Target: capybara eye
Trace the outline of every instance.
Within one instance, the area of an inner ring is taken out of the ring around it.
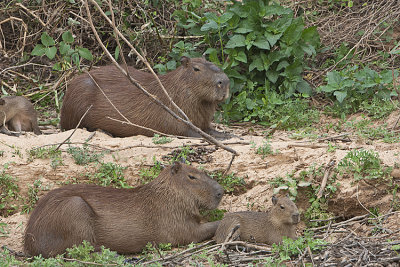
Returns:
[[[193,67],[194,71],[199,71],[201,70],[197,67],[195,66]]]
[[[188,175],[189,178],[193,180],[196,179],[198,179],[194,176],[190,175]]]
[[[286,209],[285,208],[283,205],[280,205],[281,210],[282,209]]]

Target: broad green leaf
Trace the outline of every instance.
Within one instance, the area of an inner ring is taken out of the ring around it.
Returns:
[[[203,31],[209,31],[211,29],[217,30],[219,29],[219,25],[214,21],[210,21],[210,22],[203,25],[200,30]]]
[[[55,42],[53,38],[46,33],[48,32],[43,32],[41,36],[41,41],[43,45],[47,47],[55,45]]]
[[[283,34],[282,33],[278,34],[273,34],[269,32],[266,31],[264,34],[264,35],[268,41],[271,47],[275,45],[277,41],[281,38]]]
[[[302,79],[297,85],[297,91],[303,94],[305,94],[309,96],[312,94],[312,89],[308,82],[306,82],[306,81]]]
[[[114,56],[115,60],[118,60],[120,52],[120,47],[118,46],[117,45],[115,49]]]
[[[256,107],[256,103],[251,99],[247,98],[246,101],[246,106],[248,110],[252,110]]]
[[[78,53],[73,53],[71,56],[72,60],[77,67],[79,68],[80,66],[80,58]]]
[[[286,15],[291,14],[292,14],[292,10],[289,8],[284,7],[279,5],[274,4],[272,5],[267,6],[266,11],[266,12],[265,16],[269,16],[276,15],[280,16],[286,14]]]
[[[253,71],[255,68],[259,71],[263,71],[264,69],[264,65],[262,61],[261,57],[256,57],[258,58],[255,58],[249,66],[249,72]]]
[[[94,60],[93,59],[93,57],[90,51],[86,48],[77,47],[79,48],[77,49],[80,56],[90,61]]]
[[[342,103],[345,98],[347,95],[347,91],[335,91],[334,94],[339,103]]]
[[[262,36],[258,36],[256,40],[253,43],[253,45],[261,49],[269,50],[270,48],[269,42],[268,41],[266,37]]]
[[[307,187],[311,185],[311,182],[305,181],[300,181],[297,185],[300,187]]]
[[[293,20],[291,25],[287,28],[283,35],[282,40],[289,45],[291,45],[297,42],[300,38],[304,28],[304,24],[302,18],[300,17]]]
[[[225,23],[232,18],[234,14],[232,13],[228,13],[230,12],[226,13],[224,13],[221,17],[220,15],[219,21],[221,24]]]
[[[65,43],[66,42],[61,41],[59,44],[59,50],[62,56],[63,55],[67,55],[67,54],[71,47],[70,45]]]
[[[72,43],[74,40],[72,33],[69,31],[67,31],[62,34],[62,38],[65,43]]]
[[[176,69],[176,62],[175,60],[171,60],[169,61],[168,61],[166,65],[168,69],[168,70],[172,70]]]
[[[46,53],[45,52],[46,47],[41,44],[37,44],[34,48],[31,53],[31,55],[36,56],[42,56]]]
[[[302,35],[302,39],[307,43],[313,46],[314,47],[319,47],[320,43],[320,37],[316,26],[311,26],[313,27],[309,27],[303,30]]]
[[[254,30],[252,29],[242,27],[238,28],[233,32],[238,33],[244,33],[242,34],[246,33],[251,32]]]
[[[208,12],[203,15],[209,20],[212,21],[219,21],[219,19],[217,15],[215,13],[211,12]]]
[[[277,80],[279,75],[277,72],[271,69],[267,69],[269,70],[266,73],[266,75],[269,81],[273,82],[271,83],[276,83]]]
[[[57,52],[57,48],[54,46],[50,47],[46,47],[45,50],[45,54],[49,59],[53,59],[55,56]]]
[[[247,63],[247,58],[246,54],[242,51],[240,51],[235,58],[237,60],[244,63]]]
[[[226,45],[226,48],[230,48],[241,47],[245,46],[245,37],[242,35],[234,35],[233,38],[232,36]]]
[[[278,71],[279,71],[286,68],[289,64],[286,60],[284,60],[280,62],[279,63],[276,69]]]
[[[327,80],[329,85],[334,85],[339,86],[340,82],[342,81],[342,77],[341,77],[339,72],[335,71],[331,71],[333,72],[328,72],[327,75]]]

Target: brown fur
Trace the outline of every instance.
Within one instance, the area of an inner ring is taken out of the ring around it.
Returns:
[[[159,77],[162,83],[173,100],[186,114],[193,124],[205,131],[215,133],[211,128],[211,123],[218,103],[226,99],[229,94],[229,79],[218,67],[202,58],[191,59],[183,57],[181,66],[175,70]],[[132,123],[159,131],[168,134],[187,136],[198,136],[198,134],[192,131],[188,126],[174,118],[160,106],[154,102],[141,91],[130,83],[128,79],[114,66],[104,66],[90,72],[93,77],[120,112],[129,119]],[[66,130],[75,128],[86,110],[93,104],[91,109],[81,122],[80,127],[85,127],[91,130],[102,129],[116,136],[123,137],[135,135],[141,135],[154,136],[153,132],[148,130],[114,121],[106,117],[124,120],[114,109],[88,75],[84,74],[74,79],[69,85],[65,95],[61,112],[61,128]],[[156,96],[164,103],[179,115],[176,110],[172,108],[162,90],[152,74],[140,71],[128,66],[129,74],[135,79],[150,93]]]
[[[17,133],[11,133],[10,131],[20,132],[23,131],[32,131],[36,134],[40,136],[41,132],[38,126],[37,119],[37,115],[35,110],[31,102],[26,98],[22,96],[6,96],[1,98],[0,99],[0,132],[10,135],[20,135]],[[3,124],[5,120],[5,126]]]
[[[268,244],[279,243],[282,241],[282,237],[285,236],[294,239],[296,238],[296,224],[300,221],[298,209],[295,204],[287,197],[282,197],[278,198],[274,197],[272,200],[274,204],[269,212],[255,212],[247,211],[231,213],[227,213],[222,220],[216,232],[214,239],[218,243],[223,243],[227,237],[236,226],[239,225],[238,231],[237,229],[232,238],[236,240],[248,241]]]
[[[223,195],[223,188],[202,171],[190,166],[176,163],[174,165],[163,170],[155,180],[145,185],[130,189],[118,189],[85,184],[68,185],[51,191],[39,201],[29,220],[25,231],[24,248],[26,253],[33,256],[41,254],[45,257],[50,257],[65,252],[65,249],[77,245],[86,240],[93,244],[96,250],[102,245],[115,251],[126,254],[140,252],[148,242],[163,243],[170,243],[174,245],[183,245],[193,242],[200,242],[213,237],[220,221],[214,222],[200,223],[200,216],[199,209],[216,209]]]

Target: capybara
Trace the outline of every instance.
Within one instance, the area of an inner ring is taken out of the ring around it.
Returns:
[[[78,245],[84,240],[89,241],[98,251],[101,245],[123,254],[141,252],[148,242],[163,243],[170,243],[175,246],[199,242],[213,237],[220,221],[201,223],[199,209],[216,209],[223,195],[223,188],[202,171],[190,166],[177,162],[171,166],[164,169],[156,179],[149,183],[132,189],[118,189],[85,184],[68,185],[51,191],[45,196],[40,199],[29,220],[25,231],[24,242],[25,253],[32,256],[41,254],[45,257],[51,257],[65,252],[66,248]]]
[[[26,98],[22,96],[5,96],[0,99],[0,132],[5,134],[18,136],[23,131],[32,131],[36,134],[40,136],[41,132],[38,126],[37,115],[35,110],[31,102]],[[9,132],[11,131],[16,133]]]
[[[158,76],[171,98],[185,113],[194,125],[217,137],[223,137],[223,134],[211,129],[211,121],[216,110],[217,104],[228,98],[230,82],[225,73],[215,65],[202,58],[193,58],[181,57],[182,65],[175,70],[163,75]],[[113,65],[109,65],[90,71],[91,75],[118,110],[133,123],[142,126],[167,134],[183,136],[200,136],[191,130],[188,126],[171,115],[136,87]],[[74,79],[68,86],[62,105],[60,122],[61,128],[66,130],[74,129],[85,112],[93,105],[81,122],[80,127],[85,127],[89,130],[101,129],[117,137],[125,137],[135,135],[153,136],[155,132],[109,119],[124,120],[111,105],[86,72]],[[128,67],[130,75],[136,80],[151,94],[155,96],[176,113],[180,115],[172,106],[167,99],[159,84],[151,73],[140,71],[132,67]]]
[[[281,243],[283,236],[284,236],[294,239],[296,238],[296,224],[298,224],[300,220],[299,213],[295,203],[286,196],[278,198],[274,196],[272,198],[273,206],[269,212],[254,212],[248,211],[229,213],[226,214],[220,223],[215,235],[214,240],[218,243],[223,243],[227,237],[238,224],[240,226],[233,235],[232,239],[266,244]]]

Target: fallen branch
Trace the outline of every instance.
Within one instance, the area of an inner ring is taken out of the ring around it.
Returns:
[[[322,197],[324,189],[325,189],[328,179],[330,175],[331,170],[332,170],[336,163],[336,161],[334,160],[330,160],[326,167],[325,166],[325,171],[324,175],[319,192],[317,193],[317,197],[318,199]]]

